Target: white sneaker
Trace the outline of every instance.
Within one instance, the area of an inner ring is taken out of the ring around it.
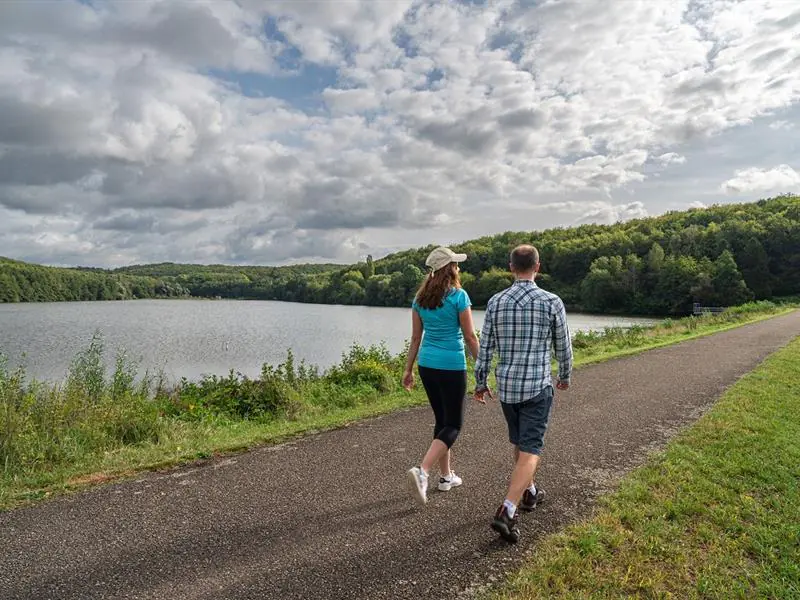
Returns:
[[[438,487],[439,490],[445,492],[450,490],[451,488],[460,486],[463,482],[461,478],[451,471],[451,473],[446,477],[440,477]]]
[[[422,473],[421,469],[417,467],[413,467],[407,471],[407,480],[408,486],[415,500],[419,503],[424,505],[427,501],[426,495],[428,484],[428,477]]]

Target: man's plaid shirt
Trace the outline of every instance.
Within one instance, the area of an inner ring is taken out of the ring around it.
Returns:
[[[559,297],[540,288],[531,280],[517,280],[513,285],[492,297],[488,302],[480,339],[480,348],[475,367],[475,377],[478,390],[486,385],[494,351],[497,350],[499,357],[495,372],[499,397],[504,403],[519,403],[533,398],[547,386],[552,385],[551,370],[551,342],[558,365],[558,377],[560,381],[569,382],[573,360],[571,343],[564,304]]]

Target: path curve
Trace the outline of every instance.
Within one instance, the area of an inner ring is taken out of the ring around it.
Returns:
[[[0,599],[253,599],[454,598],[468,595],[479,586],[496,581],[509,569],[517,568],[539,538],[588,513],[596,495],[610,488],[620,475],[643,462],[649,450],[659,447],[678,429],[696,420],[727,387],[800,332],[800,310],[789,314],[707,337],[576,370],[571,391],[558,393],[539,478],[550,500],[522,520],[523,541],[515,547],[506,546],[489,527],[490,517],[502,498],[510,468],[508,445],[500,407],[470,405],[456,451],[456,468],[465,485],[448,493],[431,492],[427,507],[415,507],[404,488],[404,470],[419,460],[432,432],[432,415],[427,408],[412,409],[276,446],[100,487],[0,515]]]

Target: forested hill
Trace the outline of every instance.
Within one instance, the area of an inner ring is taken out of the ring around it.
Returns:
[[[0,302],[35,302],[89,300],[112,300],[142,298],[163,298],[189,296],[189,291],[174,279],[134,275],[117,274],[103,269],[69,268],[50,267],[27,263],[0,257]]]
[[[738,304],[750,300],[800,294],[800,196],[789,195],[746,204],[732,204],[679,212],[607,226],[591,225],[534,232],[509,232],[454,245],[453,249],[470,255],[462,267],[462,281],[477,307],[513,280],[507,270],[509,250],[518,243],[533,243],[540,249],[542,265],[541,286],[562,296],[569,307],[597,312],[664,315],[689,313],[693,302],[722,306]],[[170,263],[128,267],[111,271],[50,268],[0,260],[0,301],[41,300],[41,295],[31,296],[29,289],[41,289],[41,284],[23,286],[19,276],[37,278],[62,276],[61,297],[43,299],[96,299],[182,295],[212,297],[270,299],[305,302],[407,306],[424,272],[424,260],[432,245],[353,265],[304,265],[284,267],[255,267],[183,265]],[[79,276],[96,277],[87,290]],[[77,285],[83,290],[79,295],[66,293]]]
[[[43,266],[0,257],[0,302],[32,302],[94,300],[112,300],[206,296],[240,297],[248,293],[248,289],[257,290],[257,284],[275,280],[283,285],[290,277],[311,275],[342,268],[342,265],[303,265],[287,267],[238,267],[223,265],[199,265],[166,263],[147,265],[138,265],[111,270],[84,267],[64,268]]]
[[[494,292],[512,280],[507,270],[509,250],[519,243],[534,243],[541,253],[542,273],[537,280],[541,286],[560,295],[571,307],[596,312],[661,315],[689,313],[693,302],[724,307],[752,300],[800,294],[800,195],[787,195],[751,203],[718,205],[609,225],[586,225],[535,232],[506,233],[481,238],[453,246],[454,251],[468,253],[470,259],[462,265],[462,280],[476,305],[483,305]],[[410,274],[409,265],[424,265],[424,258],[433,246],[393,254],[376,262],[376,273],[391,275],[401,282],[400,272]]]

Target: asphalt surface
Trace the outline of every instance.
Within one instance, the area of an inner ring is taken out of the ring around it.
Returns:
[[[455,447],[455,469],[464,479],[463,486],[446,493],[431,491],[427,507],[416,507],[405,487],[405,470],[419,461],[429,442],[433,423],[429,408],[407,410],[293,442],[95,488],[0,515],[0,599],[138,599],[453,598],[467,596],[498,580],[536,550],[537,539],[589,513],[597,495],[611,488],[621,475],[643,462],[649,451],[661,447],[676,431],[697,419],[727,387],[800,332],[799,312],[677,345],[577,370],[570,391],[557,393],[538,482],[548,493],[548,502],[521,519],[523,539],[516,547],[505,544],[489,527],[491,516],[502,501],[510,469],[509,446],[500,407],[470,404],[462,434]]]

